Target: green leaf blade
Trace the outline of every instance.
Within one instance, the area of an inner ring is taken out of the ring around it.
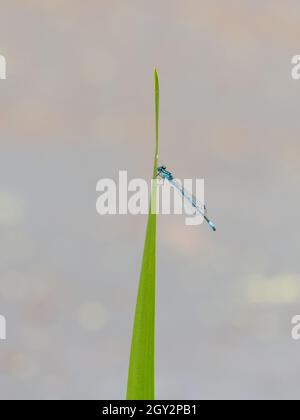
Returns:
[[[139,283],[139,287],[136,304],[129,365],[127,391],[127,400],[153,400],[155,397],[155,308],[156,286],[156,183],[153,181],[151,193],[151,202],[148,219],[144,249]],[[153,172],[153,179],[156,178],[158,155],[158,134],[159,112],[159,82],[157,72],[155,68],[154,73],[155,101],[155,152]]]

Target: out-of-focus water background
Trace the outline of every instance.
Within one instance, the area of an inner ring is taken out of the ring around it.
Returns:
[[[300,209],[299,130],[300,82],[291,79],[291,58],[300,51],[300,2],[291,0],[284,1],[142,0],[39,1],[3,0],[0,6],[0,53],[7,59],[7,80],[0,80],[0,311],[7,319],[7,341],[0,341],[0,399],[89,398],[113,399],[125,397],[131,333],[146,221],[146,216],[99,216],[95,209],[97,180],[104,177],[118,179],[119,170],[126,169],[130,178],[151,176],[154,146],[153,66],[158,67],[161,89],[160,128],[160,161],[166,163],[181,178],[204,178],[206,201],[219,230],[214,234],[205,226],[187,227],[182,216],[160,216],[158,222],[156,396],[160,399],[223,398],[298,398],[300,390],[300,343],[291,339],[291,317],[300,312],[299,216]]]

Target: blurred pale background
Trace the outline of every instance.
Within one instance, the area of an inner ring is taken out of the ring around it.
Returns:
[[[160,161],[168,164],[179,177],[205,177],[207,204],[219,230],[214,235],[206,226],[186,227],[181,216],[161,216],[158,223],[157,331],[157,398],[298,398],[300,394],[300,343],[291,340],[291,317],[300,312],[299,215],[300,210],[299,133],[300,82],[291,79],[291,57],[300,51],[300,3],[295,0],[280,1],[152,0],[29,1],[2,0],[0,7],[0,51],[7,59],[7,81],[0,81],[0,258],[0,313],[7,317],[7,341],[0,343],[0,398],[102,398],[124,398],[134,309],[146,221],[146,216],[98,216],[95,209],[97,180],[102,177],[117,178],[119,169],[127,169],[130,177],[151,177],[154,143],[153,66],[159,69],[161,88]]]

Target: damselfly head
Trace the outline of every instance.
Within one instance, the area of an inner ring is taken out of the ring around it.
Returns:
[[[166,170],[166,166],[160,166],[158,167],[157,168],[157,175],[162,176],[162,175]]]
[[[157,169],[158,173],[156,174],[164,179],[168,179],[167,180],[171,181],[173,178],[172,174],[166,169],[166,166],[159,166]]]
[[[164,165],[160,166],[156,169],[158,169],[158,172],[160,172],[164,170],[166,170],[166,166],[162,166]]]

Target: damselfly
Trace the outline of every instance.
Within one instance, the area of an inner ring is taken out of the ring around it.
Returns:
[[[205,205],[201,203],[191,194],[187,191],[186,191],[184,187],[179,181],[175,179],[171,172],[167,170],[166,166],[161,166],[157,168],[157,176],[158,176],[163,179],[168,181],[174,188],[178,190],[187,201],[195,208],[198,213],[202,215],[204,219],[208,224],[213,231],[216,231],[216,228],[213,222],[208,218],[207,214],[207,210]]]

